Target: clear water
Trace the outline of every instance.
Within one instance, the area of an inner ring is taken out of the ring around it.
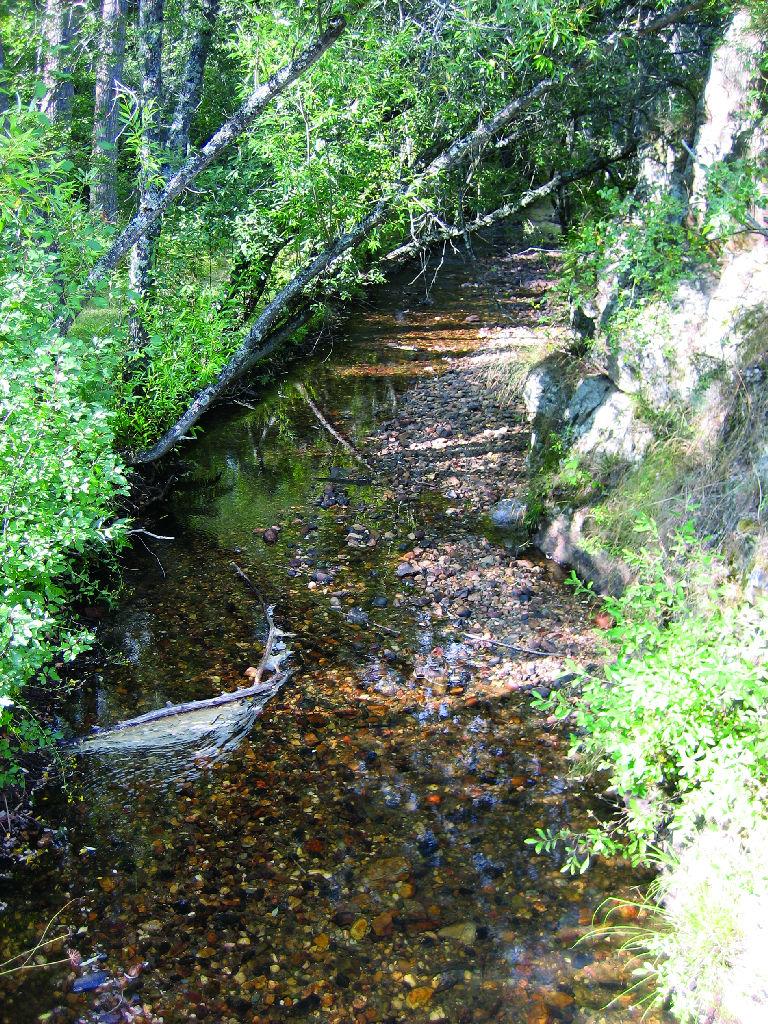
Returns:
[[[128,588],[120,610],[100,627],[101,655],[85,668],[82,694],[68,711],[66,727],[75,734],[172,703],[203,698],[246,684],[244,669],[258,663],[265,635],[261,605],[232,569],[233,561],[243,568],[293,639],[295,677],[264,708],[235,706],[222,721],[228,741],[210,737],[218,723],[205,720],[187,748],[165,743],[78,759],[66,801],[52,791],[41,808],[60,832],[46,848],[30,852],[30,867],[0,881],[0,960],[32,945],[51,917],[71,931],[67,944],[114,980],[144,965],[130,986],[76,993],[69,964],[0,977],[0,1020],[9,1024],[124,1020],[250,1022],[297,1020],[337,1022],[621,1022],[641,1019],[625,998],[603,1009],[622,989],[592,984],[588,971],[607,951],[573,942],[606,896],[627,893],[638,878],[621,865],[601,863],[581,879],[561,874],[558,861],[534,856],[524,842],[537,826],[586,823],[605,807],[568,774],[567,740],[550,730],[522,696],[488,681],[488,657],[458,642],[452,628],[401,602],[393,566],[413,530],[424,530],[437,545],[450,543],[476,527],[444,516],[438,498],[396,506],[381,483],[348,488],[353,514],[387,540],[360,550],[346,545],[351,513],[317,506],[333,466],[357,478],[362,472],[319,426],[294,384],[305,381],[322,410],[358,445],[395,411],[407,386],[473,346],[478,332],[468,313],[494,323],[499,301],[486,287],[466,288],[484,268],[455,258],[444,265],[423,307],[424,283],[394,285],[346,326],[345,336],[312,356],[252,410],[239,406],[208,421],[202,438],[185,452],[188,474],[147,528],[176,540],[151,542],[127,567]],[[583,611],[540,564],[527,563],[525,573],[563,622],[584,631]],[[367,611],[376,628],[357,626],[330,606],[330,589]],[[272,524],[281,528],[279,543],[266,546],[260,533]],[[333,572],[333,587],[312,586],[314,572]],[[372,597],[387,597],[387,608],[373,610]],[[63,958],[62,947],[51,946],[48,960]]]

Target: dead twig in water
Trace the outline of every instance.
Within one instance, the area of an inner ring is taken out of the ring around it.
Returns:
[[[156,534],[142,528],[134,528],[128,531],[128,535],[143,535],[156,540],[174,541],[175,537]]]
[[[399,630],[389,627],[373,622],[371,622],[369,627],[375,630],[391,636],[400,637],[403,633]]]
[[[139,541],[143,548],[154,558],[157,563],[163,578],[165,579],[167,575],[162,562],[159,557],[146,543],[140,536]]]
[[[244,570],[233,561],[230,563],[239,577],[259,599],[263,606],[263,601],[259,592]]]
[[[268,633],[263,654],[253,678],[254,684],[259,684],[269,664],[271,658],[275,640],[280,632],[274,624],[273,615],[274,606],[266,606],[265,613],[268,625]]]
[[[54,961],[41,964],[29,962],[39,951],[50,945],[67,940],[69,929],[64,933],[46,940],[46,936],[56,920],[67,908],[77,901],[69,900],[50,918],[41,935],[32,948],[23,951],[0,964],[0,977],[21,971],[48,967],[68,962],[68,959]],[[24,960],[21,964],[11,966],[16,960]]]
[[[558,656],[558,652],[552,652],[532,649],[519,645],[511,644],[490,638],[472,634],[464,634],[464,639],[474,643],[483,644],[499,647],[504,649],[539,657],[551,657]]]
[[[339,433],[327,419],[313,401],[306,388],[303,384],[297,384],[296,388],[298,392],[303,398],[318,421],[321,425],[350,455],[354,459],[364,466],[373,474],[374,469],[354,447],[350,442]]]
[[[329,482],[345,486],[349,485],[362,486],[368,485],[372,483],[372,478],[368,477],[360,477],[358,478],[346,477],[320,476],[316,478],[319,482]]]
[[[256,587],[245,572],[234,561],[230,562],[236,573],[259,599],[262,605],[268,626],[268,632],[264,652],[253,677],[254,686],[260,682],[264,673],[270,666],[270,661],[275,641],[279,635],[286,635],[275,625],[273,617],[274,605],[266,605]]]

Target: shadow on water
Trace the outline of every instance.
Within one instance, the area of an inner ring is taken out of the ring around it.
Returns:
[[[565,747],[517,694],[484,692],[477,653],[452,640],[403,595],[408,586],[392,570],[418,530],[443,542],[480,525],[446,519],[438,497],[398,505],[383,476],[368,484],[334,484],[333,477],[364,479],[366,475],[319,423],[295,383],[303,383],[324,415],[357,447],[396,411],[404,388],[478,343],[466,314],[494,319],[492,299],[481,289],[460,290],[474,270],[457,260],[446,264],[431,293],[432,306],[419,306],[419,285],[394,287],[349,325],[344,339],[264,396],[257,408],[231,410],[209,420],[201,440],[188,450],[189,475],[148,528],[176,541],[148,543],[153,553],[130,566],[127,598],[99,635],[103,654],[69,713],[68,728],[77,734],[174,702],[205,698],[244,685],[244,671],[259,660],[265,637],[261,604],[233,572],[232,561],[242,566],[291,638],[296,676],[267,706],[223,722],[230,742],[213,744],[206,724],[185,755],[139,749],[78,761],[67,803],[50,794],[48,811],[68,837],[63,860],[41,853],[20,878],[0,884],[0,954],[11,955],[31,942],[54,912],[71,930],[70,945],[114,977],[146,963],[122,995],[72,992],[68,965],[5,978],[0,1020],[7,1023],[121,1021],[144,1005],[147,1020],[261,1022],[296,1019],[348,1022],[440,1021],[569,1022],[640,1019],[633,1010],[600,1010],[617,992],[591,986],[580,976],[594,957],[590,948],[570,948],[602,899],[632,882],[625,869],[603,864],[579,880],[562,875],[556,860],[532,857],[524,841],[537,826],[588,823],[595,803],[567,773]],[[277,543],[265,544],[263,530],[277,527]]]

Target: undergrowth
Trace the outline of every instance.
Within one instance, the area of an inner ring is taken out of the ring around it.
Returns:
[[[729,590],[726,563],[708,542],[698,537],[692,520],[666,540],[653,520],[642,518],[636,524],[635,549],[623,553],[636,578],[620,598],[606,598],[602,608],[614,621],[605,638],[605,669],[593,674],[581,672],[568,687],[536,701],[538,707],[571,727],[571,753],[581,774],[600,773],[616,800],[616,815],[583,833],[542,828],[528,840],[538,852],[559,855],[565,871],[584,872],[596,855],[624,855],[637,864],[662,865],[663,872],[648,904],[653,910],[651,925],[632,936],[656,976],[658,998],[671,997],[678,1019],[692,1024],[716,1009],[718,1021],[759,1021],[760,1017],[743,1009],[755,996],[748,977],[766,988],[765,971],[755,962],[755,945],[764,939],[765,852],[768,835],[764,798],[768,788],[768,603],[748,604]],[[573,577],[572,583],[587,597],[591,593]]]

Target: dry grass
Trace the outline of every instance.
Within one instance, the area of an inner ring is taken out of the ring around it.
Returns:
[[[519,404],[526,379],[532,368],[548,356],[557,351],[567,352],[572,339],[566,329],[543,326],[534,327],[508,327],[498,328],[489,333],[489,341],[480,363],[484,380],[488,387],[495,391],[498,401],[503,405],[511,406]]]

